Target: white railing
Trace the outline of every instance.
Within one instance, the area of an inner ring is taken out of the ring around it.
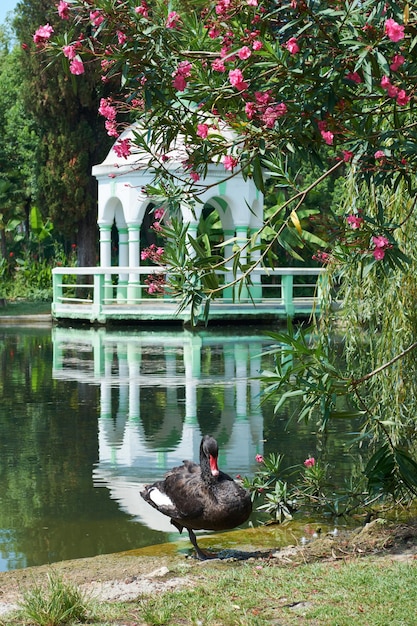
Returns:
[[[105,310],[117,307],[141,307],[159,303],[178,303],[175,299],[163,294],[153,295],[149,294],[149,285],[145,281],[152,280],[152,276],[168,273],[164,267],[113,267],[58,267],[53,269],[53,298],[52,313],[57,314],[66,310],[89,309],[91,316],[99,316]],[[312,309],[319,299],[319,278],[324,270],[320,268],[300,268],[283,267],[270,269],[256,268],[252,271],[250,284],[227,286],[233,279],[232,268],[217,273],[224,276],[225,288],[216,303],[225,304],[282,305],[289,316],[293,314],[298,301],[310,302]]]

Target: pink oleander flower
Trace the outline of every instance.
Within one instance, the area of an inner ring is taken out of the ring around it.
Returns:
[[[101,98],[100,103],[100,105],[98,109],[99,114],[109,120],[115,120],[117,113],[116,108],[111,104],[111,100],[106,98]]]
[[[272,128],[277,120],[279,118],[286,114],[287,108],[284,103],[282,103],[272,106],[268,106],[265,111],[262,115],[261,118],[267,128]]]
[[[57,7],[58,13],[60,18],[65,20],[69,19],[70,16],[69,11],[69,7],[68,3],[63,0],[61,0],[58,5],[58,9]]]
[[[255,103],[253,102],[247,102],[245,105],[245,112],[248,118],[249,119],[253,119],[254,115],[255,116],[257,109],[257,107]]]
[[[97,27],[101,25],[105,18],[100,10],[95,10],[90,12],[89,17],[90,21],[93,25],[93,26]]]
[[[399,67],[403,64],[405,63],[405,57],[401,55],[395,54],[390,65],[390,69],[393,71],[398,71]]]
[[[399,92],[399,88],[394,85],[390,84],[387,89],[387,93],[389,97],[394,98],[396,98]]]
[[[192,182],[198,182],[199,179],[200,181],[200,176],[197,171],[191,170],[189,173],[190,178],[194,181]]]
[[[157,293],[157,285],[155,283],[151,282],[149,282],[147,291],[148,291],[149,294]]]
[[[127,40],[127,38],[126,34],[121,31],[118,31],[116,32],[117,36],[119,45],[123,45]]]
[[[82,75],[85,71],[83,63],[81,59],[76,57],[71,60],[71,62],[69,68],[70,72],[74,75]]]
[[[140,6],[135,7],[134,12],[135,10],[135,13],[143,17],[144,18],[148,18],[148,12],[149,8],[146,2],[143,0]]]
[[[258,6],[258,0],[246,0],[248,5],[251,6]]]
[[[53,27],[48,23],[47,24],[38,28],[33,36],[33,41],[37,44],[42,43],[46,43],[49,39],[54,31]]]
[[[314,457],[310,457],[306,459],[303,464],[304,464],[305,467],[308,468],[314,467],[316,462]]]
[[[262,42],[259,40],[255,40],[254,42],[253,40],[252,47],[254,51],[256,51],[261,50],[263,47],[263,42]]]
[[[266,105],[270,103],[272,99],[272,97],[270,91],[261,92],[257,91],[256,91],[254,95],[255,95],[255,99],[258,104],[262,105]]]
[[[156,294],[160,293],[161,294],[165,292],[165,288],[166,282],[164,274],[154,274],[152,275],[148,275],[144,282],[148,285],[148,294]]]
[[[143,99],[141,98],[134,98],[131,100],[131,104],[132,108],[139,109],[143,109],[145,104]]]
[[[210,29],[209,27],[208,34],[209,38],[214,39],[215,39],[220,36],[220,32],[217,28],[213,27],[211,27]]]
[[[75,58],[77,54],[77,46],[73,44],[71,45],[67,45],[62,48],[63,53],[65,57],[71,60]]]
[[[189,78],[191,74],[192,64],[187,61],[183,61],[178,64],[177,69],[172,73],[173,79],[172,83],[175,89],[179,91],[184,91],[188,83],[186,78]]]
[[[346,75],[346,79],[347,79],[357,84],[358,84],[362,83],[362,79],[358,72],[351,72]]]
[[[165,209],[161,208],[158,208],[154,210],[154,215],[155,219],[160,220],[161,220],[164,218],[165,214]]]
[[[312,260],[314,260],[325,264],[329,262],[331,257],[329,253],[322,251],[318,251],[317,253],[312,256]]]
[[[219,0],[215,8],[215,11],[217,15],[222,15],[226,14],[229,9],[231,4],[231,0]]]
[[[375,248],[372,253],[374,258],[378,261],[383,260],[383,259],[385,255],[385,249],[383,248]]]
[[[181,22],[181,18],[179,14],[175,11],[171,11],[168,15],[165,26],[169,29],[174,29],[179,27]]]
[[[146,260],[148,259],[156,263],[160,262],[164,253],[164,248],[158,247],[154,244],[152,244],[147,248],[143,249],[141,252],[141,260]]]
[[[407,105],[410,100],[410,96],[406,94],[405,90],[402,89],[398,91],[396,99],[397,103],[399,106],[403,106]]]
[[[104,59],[103,58],[100,62],[101,69],[105,72],[109,70],[112,66],[114,64],[114,60]]]
[[[350,162],[352,159],[354,155],[354,153],[350,151],[346,150],[345,150],[342,152],[343,156],[343,161],[346,162]]]
[[[228,56],[228,61],[231,62],[236,60],[234,55],[230,55],[229,53],[230,53],[231,44],[229,43],[228,43],[220,48],[220,56],[223,58],[227,56]]]
[[[222,162],[226,171],[233,171],[234,167],[238,164],[238,159],[230,155],[226,155],[222,158]]]
[[[355,215],[352,214],[348,216],[346,222],[347,220],[348,225],[354,230],[359,229],[362,225],[364,223],[364,219]]]
[[[113,120],[109,120],[109,119],[105,121],[105,128],[107,132],[108,135],[115,138],[119,137],[119,133],[117,129],[117,125],[115,121]]]
[[[375,152],[374,157],[377,160],[385,159],[386,157],[386,155],[384,151],[383,150],[379,150]]]
[[[120,157],[127,159],[128,157],[131,153],[131,140],[128,138],[120,140],[113,146],[113,149],[117,156]]]
[[[298,53],[300,50],[299,46],[295,37],[291,37],[284,45],[284,46],[290,53],[294,55]]]
[[[383,76],[380,83],[381,87],[386,90],[389,97],[394,98],[399,98],[398,104],[402,105],[407,104],[410,98],[406,95],[405,91],[400,89],[394,85],[391,84],[389,77]]]
[[[224,72],[226,70],[224,62],[221,58],[214,60],[211,65],[213,71]]]
[[[204,139],[207,138],[209,129],[209,127],[207,124],[203,123],[204,124],[198,124],[197,127],[197,132],[196,134],[200,137]]]
[[[185,77],[184,76],[179,74],[180,75],[175,75],[173,80],[172,83],[173,87],[178,91],[183,92],[186,88],[188,83]]]
[[[392,247],[389,241],[386,237],[381,235],[382,236],[372,236],[372,240],[375,247],[372,253],[375,259],[375,260],[379,261],[383,259],[385,255],[386,250]]]
[[[382,236],[373,236],[372,239],[374,244],[376,248],[386,248],[389,246],[389,242],[387,238],[381,235]]]
[[[251,49],[247,46],[243,46],[238,52],[237,54],[238,56],[241,60],[245,60],[249,58],[252,54],[252,53]]]
[[[261,464],[262,463],[264,462],[264,458],[263,455],[259,454],[256,454],[255,459],[256,462]]]
[[[381,80],[380,82],[380,86],[384,89],[386,90],[391,83],[389,77],[384,75]]]
[[[321,135],[327,145],[333,145],[334,135],[331,131],[321,130]]]
[[[248,83],[243,80],[243,74],[241,70],[239,69],[229,70],[229,81],[233,87],[237,88],[239,90],[246,90],[248,87]]]
[[[397,42],[403,39],[405,35],[404,34],[404,25],[401,25],[391,18],[386,20],[384,28],[385,33],[391,41]]]

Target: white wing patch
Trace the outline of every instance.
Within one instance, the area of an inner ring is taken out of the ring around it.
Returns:
[[[173,507],[175,506],[169,497],[164,493],[155,487],[155,488],[151,489],[149,493],[149,496],[152,501],[158,506],[166,506]]]

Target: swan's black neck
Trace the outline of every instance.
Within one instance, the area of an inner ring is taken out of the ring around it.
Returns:
[[[218,448],[217,441],[212,437],[207,435],[202,438],[200,449],[200,465],[202,478],[205,482],[212,483],[216,481],[219,474],[218,465],[217,467]]]

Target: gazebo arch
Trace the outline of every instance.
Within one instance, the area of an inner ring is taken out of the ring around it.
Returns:
[[[114,224],[118,232],[119,249],[118,266],[125,268],[139,268],[141,259],[140,232],[147,206],[154,200],[143,192],[144,188],[152,181],[154,172],[149,165],[149,153],[134,146],[134,133],[139,133],[141,128],[134,124],[122,134],[118,140],[131,139],[133,148],[127,158],[117,155],[113,148],[102,163],[93,167],[92,172],[98,183],[98,225],[100,237],[100,267],[110,267],[112,263],[111,246],[111,230]],[[247,240],[263,223],[263,195],[256,187],[252,179],[245,178],[239,173],[225,181],[225,167],[220,163],[209,163],[205,178],[200,182],[207,187],[199,196],[201,203],[195,206],[195,214],[185,205],[180,208],[183,222],[188,225],[188,231],[191,236],[196,236],[199,222],[204,205],[210,205],[218,211],[221,220],[225,238],[243,246]],[[169,158],[164,164],[168,171],[180,172],[183,178],[187,179],[187,171],[183,164],[186,160],[184,141],[180,138],[173,149],[165,156]],[[137,273],[121,272],[119,276],[118,297],[129,300],[136,297],[140,292]],[[112,283],[110,274],[105,281]],[[231,252],[231,244],[225,252]]]

